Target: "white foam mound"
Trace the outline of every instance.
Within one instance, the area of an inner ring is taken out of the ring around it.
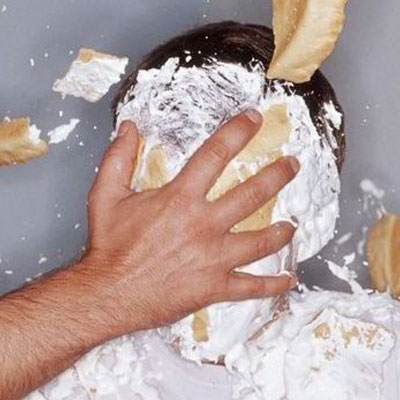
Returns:
[[[290,311],[279,320],[271,324],[264,334],[257,339],[233,350],[226,359],[230,370],[241,375],[241,381],[234,389],[234,398],[242,400],[315,400],[319,399],[334,400],[374,400],[385,399],[398,400],[397,393],[398,387],[392,384],[398,380],[400,358],[398,357],[399,345],[397,335],[400,331],[400,304],[391,299],[389,295],[368,295],[366,292],[352,295],[333,292],[309,292],[303,295],[292,295],[290,299]]]
[[[393,300],[388,295],[346,294],[334,292],[309,292],[302,295],[293,294],[290,299],[291,312],[271,325],[263,335],[250,343],[239,345],[228,354],[227,361],[231,376],[226,371],[224,367],[207,366],[199,367],[182,359],[167,348],[154,332],[127,336],[110,342],[93,350],[71,368],[47,385],[29,396],[27,400],[170,400],[183,399],[206,400],[290,400],[294,399],[375,400],[399,400],[400,348],[400,303]]]

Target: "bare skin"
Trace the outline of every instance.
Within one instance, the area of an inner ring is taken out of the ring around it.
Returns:
[[[139,137],[134,125],[128,122],[122,124],[117,138],[105,153],[98,175],[89,196],[89,249],[87,255],[78,263],[4,297],[0,301],[0,400],[18,399],[46,382],[67,368],[92,348],[110,339],[130,332],[153,328],[174,322],[195,311],[212,303],[280,295],[296,285],[295,276],[257,277],[235,272],[236,268],[276,252],[290,241],[295,231],[291,223],[283,222],[257,232],[230,233],[232,226],[258,209],[294,178],[299,169],[298,161],[292,157],[283,158],[265,169],[213,203],[206,201],[206,195],[227,164],[248,142],[261,127],[262,116],[253,110],[236,117],[214,134],[193,157],[175,180],[161,189],[134,194],[129,187]]]

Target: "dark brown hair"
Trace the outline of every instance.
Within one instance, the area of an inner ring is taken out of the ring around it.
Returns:
[[[136,84],[138,71],[153,68],[160,68],[170,57],[178,57],[181,65],[188,67],[210,64],[215,60],[239,64],[248,69],[256,63],[261,63],[266,72],[271,61],[274,49],[274,39],[272,30],[264,26],[244,24],[229,21],[220,23],[206,25],[190,31],[167,42],[156,48],[144,57],[130,76],[124,81],[114,102],[112,108],[115,122],[117,115],[117,105],[124,100],[128,91]],[[337,111],[343,113],[342,109],[337,100],[334,90],[321,72],[317,71],[309,82],[302,84],[294,84],[286,91],[300,95],[304,100],[309,108],[312,119],[317,130],[321,137],[326,137],[330,143],[327,127],[328,122],[325,115],[324,104],[332,101]],[[341,170],[344,162],[345,148],[344,125],[343,121],[339,130],[332,126],[332,132],[338,147],[334,149],[339,170]],[[189,63],[185,61],[189,51],[192,57]],[[266,89],[271,86],[271,82],[266,78]]]

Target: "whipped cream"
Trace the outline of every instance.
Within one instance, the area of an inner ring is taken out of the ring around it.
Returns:
[[[42,142],[40,138],[41,132],[41,130],[34,124],[29,126],[29,138],[34,145],[39,144]]]
[[[191,156],[222,124],[235,115],[248,108],[256,108],[262,112],[275,105],[285,104],[291,126],[291,133],[288,142],[280,149],[284,155],[295,155],[302,165],[298,176],[279,193],[272,217],[272,223],[283,220],[290,221],[293,215],[300,222],[292,246],[296,251],[296,261],[306,260],[320,251],[334,235],[335,221],[339,214],[338,196],[340,191],[340,180],[332,148],[325,138],[320,138],[312,121],[308,107],[301,97],[290,92],[290,84],[276,84],[265,92],[265,75],[262,66],[255,64],[251,71],[239,65],[217,62],[201,67],[181,67],[177,58],[171,58],[161,68],[139,71],[136,84],[127,94],[125,99],[118,107],[117,127],[124,120],[131,120],[138,126],[140,134],[146,138],[144,158],[153,146],[162,144],[166,151],[170,179],[176,176]],[[160,332],[169,342],[179,342],[181,353],[184,357],[199,362],[203,359],[215,361],[229,351],[236,343],[245,341],[270,319],[274,304],[270,298],[236,303],[215,304],[208,308],[208,342],[197,342],[193,337],[193,314]],[[245,267],[244,271],[257,275],[270,275],[279,273],[292,254],[286,248],[277,254]],[[338,123],[338,116],[327,106],[334,119],[334,124]],[[139,166],[139,175],[143,172]]]
[[[368,179],[363,179],[360,183],[360,187],[363,192],[370,195],[374,197],[378,200],[382,200],[383,199],[385,195],[385,191],[377,186],[372,180]]]
[[[71,65],[65,77],[56,81],[53,86],[53,91],[61,93],[63,98],[69,95],[85,99],[90,102],[97,102],[107,94],[111,86],[119,82],[124,73],[129,61],[126,57],[121,58],[96,52],[91,50],[82,49],[87,52],[90,52],[90,56],[86,59],[78,57]]]
[[[335,129],[339,130],[341,127],[343,123],[343,116],[336,108],[332,101],[328,102],[330,103],[325,103],[324,106],[325,116],[331,123]]]
[[[383,380],[383,364],[389,356],[394,346],[394,336],[384,328],[375,324],[364,322],[359,319],[347,318],[339,314],[332,308],[326,308],[313,322],[302,328],[297,336],[290,344],[286,353],[285,380],[288,389],[287,394],[288,400],[318,400],[322,398],[327,400],[346,399],[350,398],[367,400],[379,399]]]
[[[344,265],[339,265],[331,261],[327,260],[326,261],[329,269],[332,274],[339,279],[347,283],[351,289],[352,293],[362,293],[364,290],[361,285],[357,281],[358,276],[355,271],[350,269],[346,263],[346,261]]]
[[[52,130],[47,134],[50,139],[49,142],[51,144],[57,144],[62,142],[66,140],[76,127],[79,124],[80,120],[78,119],[71,119],[69,123],[61,125]]]
[[[283,315],[279,320],[272,322],[261,336],[245,344],[238,344],[226,357],[226,365],[232,373],[241,375],[241,381],[234,386],[234,398],[242,400],[315,400],[319,399],[352,400],[372,400],[387,399],[386,394],[395,392],[396,388],[387,384],[381,389],[384,382],[390,383],[398,373],[398,363],[399,339],[394,332],[399,332],[400,322],[400,303],[395,302],[388,294],[377,294],[369,295],[365,292],[353,295],[328,291],[318,292],[307,292],[303,294],[292,294],[290,298],[290,311]],[[393,350],[396,343],[397,353]]]
[[[128,399],[160,400],[158,391],[151,381],[153,376],[145,367],[147,360],[147,348],[142,342],[135,344],[138,340],[132,334],[114,340],[96,348],[90,352],[80,360],[71,368],[67,370],[42,388],[28,396],[25,400],[110,400]]]
[[[298,399],[315,400],[315,394],[327,389],[318,399],[332,399],[330,392],[336,394],[335,400],[398,400],[399,386],[398,376],[400,369],[400,344],[398,336],[400,331],[400,304],[385,294],[369,295],[365,292],[353,295],[326,291],[307,291],[303,294],[293,293],[290,298],[290,311],[282,315],[280,319],[270,324],[263,334],[246,343],[237,344],[226,357],[226,363],[231,375],[227,376],[225,367],[206,366],[197,367],[175,355],[165,347],[154,331],[127,336],[110,342],[93,350],[70,369],[39,390],[29,396],[25,400],[128,400],[132,399],[148,400],[195,399],[286,400]],[[232,396],[228,395],[225,384],[232,389]]]

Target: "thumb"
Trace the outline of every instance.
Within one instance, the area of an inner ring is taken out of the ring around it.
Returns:
[[[138,145],[138,132],[136,127],[131,121],[125,121],[119,126],[117,137],[112,144],[110,144],[103,157],[93,189],[97,192],[102,192],[107,195],[113,197],[119,194],[123,191],[129,190],[134,166],[134,162],[137,155]]]

